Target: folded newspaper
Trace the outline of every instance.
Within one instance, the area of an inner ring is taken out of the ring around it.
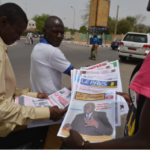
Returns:
[[[101,142],[113,139],[116,137],[116,132],[115,127],[121,125],[121,115],[128,113],[128,106],[125,100],[120,96],[116,95],[116,91],[122,92],[122,86],[120,74],[119,63],[117,59],[116,61],[110,62],[106,61],[93,66],[80,68],[79,70],[75,69],[71,72],[71,85],[72,83],[71,99],[69,107],[60,129],[57,136],[64,137],[69,136],[69,132],[71,129],[75,130],[80,133],[82,137],[86,140],[90,142]]]
[[[15,100],[15,103],[19,104],[23,106],[27,106],[40,107],[45,107],[58,106],[58,107],[63,109],[64,108],[68,106],[70,102],[71,96],[71,91],[66,88],[64,88],[59,91],[51,95],[49,95],[49,99],[42,99],[34,98],[26,96],[22,95],[24,96],[17,97]],[[63,118],[59,120],[60,121],[55,122],[51,120],[43,121],[35,121],[31,122],[28,126],[28,128],[40,126],[44,126],[49,125],[57,124],[62,122]]]

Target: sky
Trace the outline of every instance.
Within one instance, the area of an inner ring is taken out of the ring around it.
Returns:
[[[42,13],[53,15],[60,17],[63,21],[65,26],[70,27],[68,28],[73,28],[74,15],[74,11],[75,9],[75,21],[74,28],[78,29],[82,26],[83,22],[81,18],[81,17],[85,12],[85,7],[88,2],[89,4],[89,0],[0,0],[0,2],[1,4],[9,2],[12,2],[17,4],[22,7],[22,9],[26,12],[28,19],[32,19],[36,14],[39,15],[44,14]],[[109,15],[112,17],[116,17],[117,7],[118,4],[119,6],[119,19],[124,18],[127,16],[134,16],[140,14],[146,16],[146,20],[143,23],[147,24],[145,25],[150,25],[150,11],[149,14],[146,10],[146,8],[148,1],[149,0],[111,0],[110,13]],[[70,7],[73,6],[73,8]]]

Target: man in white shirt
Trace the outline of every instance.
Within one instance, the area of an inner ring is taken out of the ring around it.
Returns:
[[[40,39],[40,43],[35,46],[31,55],[31,68],[30,73],[31,91],[45,93],[49,95],[61,89],[61,83],[62,73],[64,73],[70,75],[71,70],[73,69],[73,65],[66,59],[64,55],[58,47],[59,47],[63,39],[64,35],[64,27],[63,23],[61,19],[55,16],[51,16],[46,19],[44,29],[43,27],[44,38]],[[53,145],[56,145],[54,144],[55,142],[57,146],[47,147],[44,148],[60,148],[60,147],[62,143],[58,137],[54,136],[51,140],[53,139]],[[60,126],[53,125],[55,126],[50,126],[49,130],[56,131],[54,134],[57,135],[58,130]]]

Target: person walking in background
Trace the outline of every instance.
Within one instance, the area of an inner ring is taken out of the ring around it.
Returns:
[[[91,55],[90,59],[95,60],[96,60],[97,53],[98,47],[98,40],[97,35],[94,35],[94,41],[91,51]]]
[[[33,37],[30,38],[32,45],[33,43]]]
[[[30,32],[28,32],[26,37],[26,41],[25,44],[31,44],[31,36]]]

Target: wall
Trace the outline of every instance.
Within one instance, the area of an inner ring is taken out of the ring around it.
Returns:
[[[72,36],[70,31],[66,31],[65,34],[65,38],[69,39],[74,38],[74,36],[73,34]]]
[[[102,36],[103,42],[103,44],[107,43],[105,44],[111,44],[114,40],[114,35],[107,35],[107,37],[104,33]],[[74,39],[75,42],[87,42],[87,37],[86,39],[84,38],[83,40],[82,35],[82,33],[75,32]],[[116,39],[121,39],[125,36],[122,34],[118,35],[116,35]],[[106,40],[106,38],[107,38],[107,39]],[[89,41],[89,40],[88,39],[88,41]]]
[[[36,28],[36,22],[33,20],[29,20],[28,22],[27,29],[32,28]]]

